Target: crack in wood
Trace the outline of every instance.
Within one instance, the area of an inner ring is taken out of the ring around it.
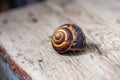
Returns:
[[[116,66],[116,67],[120,68],[120,64],[117,64],[114,60],[110,58],[106,55],[107,56],[104,56],[107,62],[111,64]]]
[[[92,44],[96,50],[97,50],[100,55],[104,54],[102,52],[96,44]]]

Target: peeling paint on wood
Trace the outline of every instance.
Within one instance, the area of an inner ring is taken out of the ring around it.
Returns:
[[[0,80],[31,80],[30,76],[22,69],[17,65],[13,59],[9,56],[4,48],[0,46]]]

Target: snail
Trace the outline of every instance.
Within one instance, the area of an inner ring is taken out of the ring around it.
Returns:
[[[84,34],[80,27],[76,26],[78,25],[72,24],[65,24],[63,25],[62,25],[56,29],[52,36],[52,38],[51,42],[54,49],[59,53],[64,53],[68,51],[81,51],[85,50],[86,46],[86,39]]]

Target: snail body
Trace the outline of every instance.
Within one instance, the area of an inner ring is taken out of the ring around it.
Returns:
[[[52,36],[52,38],[51,42],[53,47],[57,52],[62,53],[63,53],[70,50],[71,51],[81,51],[85,49],[86,45],[86,39],[84,34],[82,30],[77,25],[73,24],[65,24],[61,26],[56,29]]]

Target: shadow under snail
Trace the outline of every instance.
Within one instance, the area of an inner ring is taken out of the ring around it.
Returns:
[[[54,49],[59,53],[64,53],[68,51],[81,51],[85,50],[86,46],[86,39],[84,34],[80,27],[76,26],[78,25],[72,24],[65,24],[61,26],[56,29],[52,36],[52,38],[51,42]]]

